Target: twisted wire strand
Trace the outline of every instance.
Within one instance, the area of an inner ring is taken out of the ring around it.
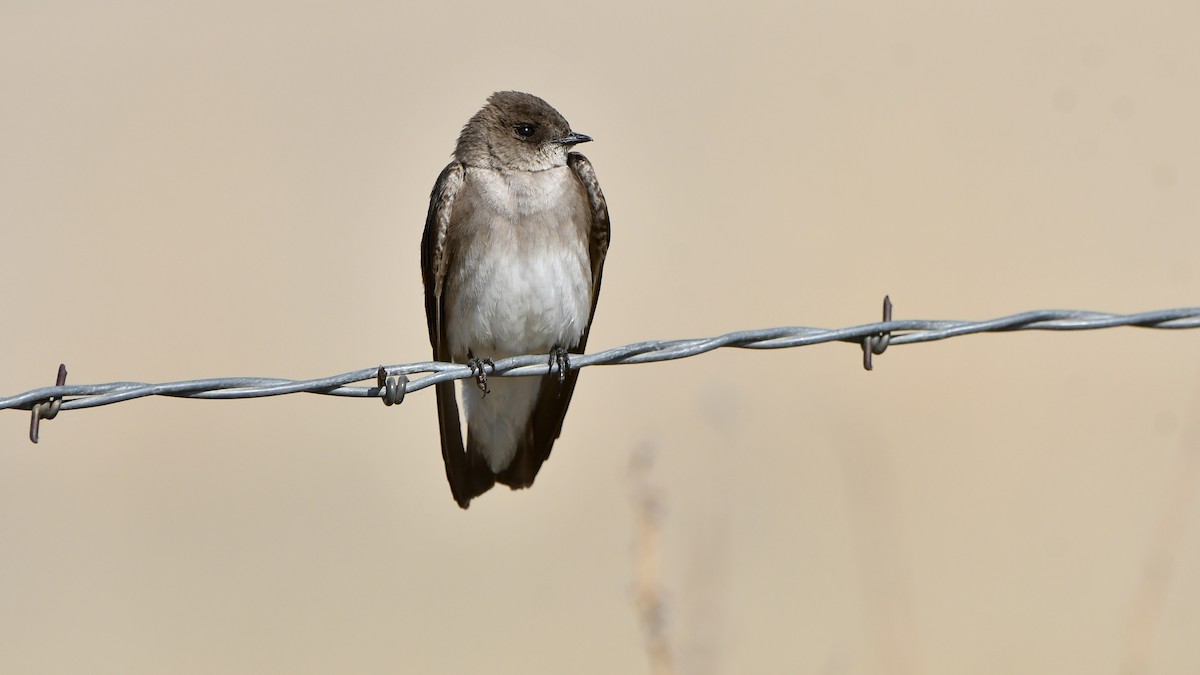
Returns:
[[[720,348],[781,349],[839,341],[857,343],[888,336],[883,346],[935,341],[969,334],[1029,330],[1064,331],[1092,330],[1126,326],[1160,329],[1200,329],[1200,307],[1185,307],[1122,315],[1078,310],[1036,310],[984,321],[894,320],[836,329],[785,327],[738,331],[710,338],[643,341],[569,359],[571,370],[597,365],[637,364],[687,358]],[[399,377],[398,397],[442,382],[475,377],[479,372],[461,364],[426,361],[364,369],[318,379],[300,380],[254,377],[211,378],[156,384],[136,382],[50,386],[0,398],[0,409],[32,410],[48,401],[58,403],[53,412],[107,405],[149,396],[164,396],[206,399],[240,399],[303,393],[368,398],[384,398],[383,371],[390,377]],[[546,354],[510,357],[498,360],[487,369],[489,376],[536,376],[558,371]],[[353,386],[349,384],[377,378],[379,386]],[[423,377],[410,381],[407,376],[428,373]],[[60,382],[66,373],[60,369]]]

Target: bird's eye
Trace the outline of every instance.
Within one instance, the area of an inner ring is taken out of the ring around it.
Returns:
[[[525,138],[529,138],[533,136],[536,130],[535,125],[528,123],[520,123],[515,126],[515,130],[518,136]]]

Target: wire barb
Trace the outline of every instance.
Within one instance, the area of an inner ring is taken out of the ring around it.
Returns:
[[[862,342],[863,354],[863,368],[868,371],[873,370],[872,356],[882,354],[889,345],[891,337],[890,331],[883,331],[874,335],[865,337]],[[882,322],[886,324],[892,322],[893,312],[893,305],[889,296],[885,295],[883,302]]]
[[[407,376],[402,373],[397,375],[391,375],[386,366],[380,366],[377,373],[377,384],[383,404],[389,407],[403,402],[409,380]]]
[[[34,404],[31,408],[31,418],[29,434],[30,441],[35,444],[39,442],[40,423],[42,419],[50,420],[56,417],[61,408],[63,397],[59,395]],[[67,375],[66,365],[60,363],[56,377],[56,388],[64,386]]]
[[[864,367],[871,369],[871,355],[880,354],[890,346],[947,339],[977,333],[1029,330],[1058,331],[1092,330],[1126,326],[1156,329],[1200,329],[1200,307],[1173,308],[1124,315],[1076,310],[1037,310],[983,321],[893,320],[890,299],[885,297],[883,322],[843,328],[781,327],[733,332],[710,338],[644,341],[590,354],[570,356],[568,368],[576,369],[597,365],[638,364],[692,357],[720,348],[771,349],[799,347],[831,342],[850,342],[864,350]],[[443,382],[479,377],[481,368],[463,364],[427,361],[399,365],[375,367],[312,380],[294,380],[253,377],[213,378],[157,384],[122,382],[88,385],[65,385],[66,367],[61,365],[56,385],[0,398],[0,409],[31,410],[30,440],[37,442],[39,419],[51,419],[61,410],[103,406],[148,396],[212,399],[256,398],[305,392],[326,395],[382,399],[387,406],[402,402],[405,395]],[[487,364],[488,376],[544,376],[560,367],[541,354],[503,358]],[[373,381],[374,386],[350,386],[363,381]],[[426,374],[415,380],[408,379],[417,374]]]

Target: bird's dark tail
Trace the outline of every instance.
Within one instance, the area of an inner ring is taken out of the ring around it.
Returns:
[[[548,375],[542,380],[537,401],[523,438],[510,465],[496,476],[495,480],[516,490],[531,486],[542,465],[549,457],[554,444],[561,432],[563,422],[579,373],[575,370],[566,374],[561,382],[555,374]]]
[[[484,459],[478,452],[470,453],[464,450],[453,381],[435,385],[437,398],[442,448],[447,477],[454,499],[462,509],[466,509],[472,499],[488,491],[497,482],[494,475]]]

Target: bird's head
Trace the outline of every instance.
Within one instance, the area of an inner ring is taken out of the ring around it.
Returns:
[[[541,98],[525,93],[513,91],[495,92],[483,108],[472,117],[461,132],[455,153],[457,159],[467,165],[501,170],[520,171],[540,171],[565,165],[568,152],[574,145],[592,140],[586,135],[574,132],[562,115]]]

